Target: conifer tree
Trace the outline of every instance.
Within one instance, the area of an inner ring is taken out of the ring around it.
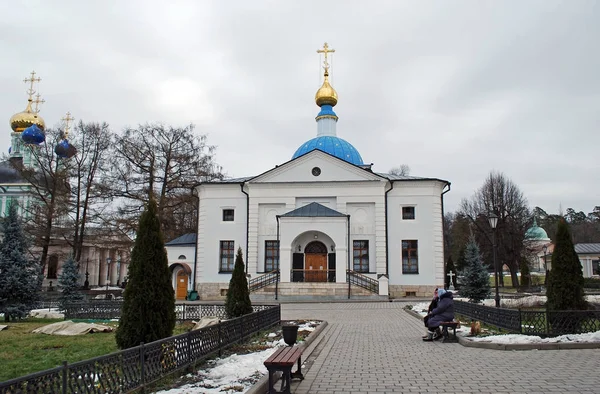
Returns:
[[[450,272],[451,270],[454,275],[457,275],[457,271],[454,264],[453,260],[451,256],[449,256],[447,261],[445,273],[446,273],[445,282],[445,287],[446,289],[450,288],[450,278],[451,277],[447,276]],[[452,285],[456,288],[457,281],[457,277],[453,275],[452,280]]]
[[[461,287],[460,292],[461,296],[468,297],[470,302],[480,302],[490,295],[489,275],[483,263],[480,253],[479,247],[472,235],[466,246],[464,258],[466,266],[463,272],[464,279],[464,283]]]
[[[175,299],[164,241],[158,216],[156,202],[152,198],[141,215],[128,273],[128,281],[124,294],[124,299],[119,326],[116,332],[117,345],[122,349],[137,346],[142,342],[147,343],[171,336],[175,325]]]
[[[13,202],[9,207],[9,214],[2,222],[3,236],[0,245],[0,312],[4,313],[6,321],[25,318],[34,307],[39,298],[41,285],[43,277],[40,262],[28,259],[26,255],[28,246],[17,211],[17,204]]]
[[[552,257],[547,286],[547,310],[583,310],[587,309],[587,304],[584,297],[584,283],[582,267],[572,242],[569,226],[564,219],[560,219],[557,228],[556,241]]]
[[[239,317],[240,316],[251,313],[253,311],[249,295],[248,283],[246,277],[244,269],[244,263],[242,253],[242,249],[238,248],[234,267],[227,294],[225,307],[227,315],[231,318]]]
[[[59,305],[62,311],[64,310],[66,305],[70,303],[81,301],[84,299],[83,294],[79,291],[80,285],[79,286],[80,275],[78,267],[72,256],[69,256],[62,268],[62,272],[58,279],[58,285],[61,292],[59,299]]]

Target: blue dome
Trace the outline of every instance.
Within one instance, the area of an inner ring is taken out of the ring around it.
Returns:
[[[291,158],[294,159],[307,153],[314,150],[319,150],[337,157],[355,165],[364,165],[363,161],[358,151],[348,142],[340,138],[332,136],[322,136],[311,139],[300,146]]]

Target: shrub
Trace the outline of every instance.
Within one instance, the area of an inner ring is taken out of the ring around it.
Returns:
[[[230,281],[225,304],[226,312],[230,318],[238,317],[252,312],[252,307],[249,295],[248,284],[245,273],[245,269],[241,248],[238,248],[234,269],[231,280]]]

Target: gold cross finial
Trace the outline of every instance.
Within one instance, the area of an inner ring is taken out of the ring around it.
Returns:
[[[41,80],[41,78],[35,78],[35,71],[31,71],[31,77],[29,78],[24,79],[25,84],[26,83],[30,83],[30,87],[27,92],[29,95],[29,101],[32,101],[32,97],[35,93],[36,91],[32,88],[34,87],[34,83],[37,82],[39,83]]]
[[[35,100],[32,102],[36,104],[34,113],[38,113],[40,112],[39,107],[39,105],[45,103],[45,101],[44,99],[40,99],[40,94],[38,93]]]
[[[65,123],[64,138],[66,139],[68,136],[70,124],[69,123],[75,119],[72,117],[70,112],[67,112],[66,115],[67,116],[61,119],[66,122]]]
[[[323,66],[325,70],[325,75],[328,75],[329,68],[328,57],[328,53],[333,53],[336,51],[333,49],[329,49],[329,45],[325,42],[322,49],[317,50],[317,53],[323,53],[324,55],[324,59]]]

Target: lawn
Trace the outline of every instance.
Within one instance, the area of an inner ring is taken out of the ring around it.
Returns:
[[[56,319],[30,319],[20,322],[10,322],[7,329],[0,331],[0,382],[60,366],[64,360],[70,363],[85,360],[118,351],[116,344],[114,331],[110,333],[97,333],[78,336],[59,336],[30,333],[35,329],[45,325],[61,321]],[[186,332],[189,327],[184,324],[177,324],[175,330],[174,335]],[[116,330],[117,322],[99,323],[111,326]]]

